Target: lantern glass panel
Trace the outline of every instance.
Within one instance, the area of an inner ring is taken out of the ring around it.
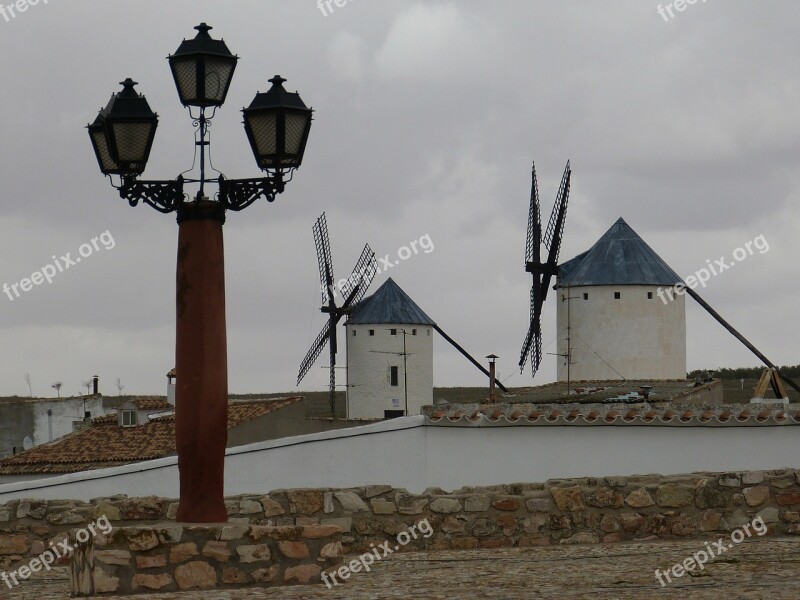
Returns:
[[[305,114],[287,113],[285,117],[285,143],[284,154],[289,155],[292,162],[297,160],[302,149],[304,139],[309,116]]]
[[[221,105],[224,101],[228,86],[229,86],[236,63],[235,60],[211,57],[207,57],[205,61],[205,97],[207,102],[214,105]]]
[[[179,96],[184,103],[188,103],[195,102],[197,98],[197,69],[194,57],[186,58],[172,58],[170,62],[172,67],[175,81],[178,88]]]
[[[149,144],[151,137],[152,123],[123,122],[123,123],[113,123],[113,133],[116,145],[117,158],[120,163],[145,163],[148,157],[149,151]]]
[[[267,114],[261,114],[251,115],[248,119],[256,145],[258,156],[260,160],[264,160],[266,157],[273,156],[277,153],[277,116],[274,112]]]
[[[91,128],[90,133],[100,166],[102,172],[107,174],[119,172],[119,167],[112,157],[108,145],[108,143],[103,126]]]

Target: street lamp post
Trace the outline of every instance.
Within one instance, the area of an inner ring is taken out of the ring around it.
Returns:
[[[176,288],[176,440],[180,478],[180,498],[177,521],[200,523],[228,521],[224,501],[224,460],[227,437],[227,356],[225,311],[223,228],[226,210],[241,211],[262,196],[272,203],[302,162],[313,114],[296,93],[286,92],[281,76],[273,77],[271,90],[257,94],[250,106],[242,110],[246,133],[259,168],[266,172],[265,177],[249,179],[227,179],[221,173],[216,180],[219,190],[214,199],[208,199],[205,154],[208,128],[217,108],[224,103],[238,59],[232,55],[223,41],[211,39],[209,26],[202,22],[194,39],[184,41],[168,59],[180,99],[197,127],[195,142],[200,152],[200,178],[159,181],[140,181],[148,160],[159,118],[150,108],[145,98],[133,89],[136,83],[129,78],[87,128],[101,171],[132,207],[141,201],[163,213],[176,212],[179,225]],[[200,184],[193,200],[183,191],[186,183]],[[192,108],[200,109],[196,117]]]

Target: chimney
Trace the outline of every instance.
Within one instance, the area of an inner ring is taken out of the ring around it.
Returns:
[[[168,381],[167,392],[167,399],[168,403],[174,407],[176,404],[175,397],[176,375],[176,371],[174,368],[169,372],[167,374]]]
[[[495,388],[496,376],[496,361],[499,357],[493,354],[491,354],[486,357],[490,361],[489,366],[490,389],[489,396],[489,402],[493,404],[496,400]]]
[[[99,392],[99,376],[95,375],[94,375],[92,379],[93,389],[93,394],[98,396]]]

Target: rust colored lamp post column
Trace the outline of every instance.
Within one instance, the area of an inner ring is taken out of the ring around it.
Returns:
[[[102,173],[133,207],[141,200],[162,213],[176,212],[179,225],[176,288],[176,441],[180,479],[180,499],[177,521],[193,523],[225,522],[227,518],[224,501],[224,463],[227,434],[227,348],[225,314],[223,232],[226,210],[241,211],[262,196],[272,203],[301,164],[313,114],[296,93],[287,92],[279,75],[270,80],[272,87],[265,93],[258,93],[249,107],[243,110],[245,130],[259,168],[266,172],[266,177],[248,179],[206,178],[205,163],[208,127],[216,111],[224,102],[238,58],[232,55],[223,41],[210,38],[210,27],[202,23],[194,40],[184,40],[169,62],[182,104],[187,107],[197,128],[195,142],[200,155],[198,180],[179,176],[172,180],[140,181],[150,154],[158,121],[144,97],[134,90],[136,82],[126,78],[121,92],[116,93],[87,128]],[[205,187],[214,182],[219,188],[214,200],[207,197]],[[183,191],[186,184],[199,184],[199,189],[193,198]]]

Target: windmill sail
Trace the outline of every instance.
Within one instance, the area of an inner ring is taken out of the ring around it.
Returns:
[[[519,364],[521,373],[530,357],[533,376],[538,372],[542,357],[541,313],[550,285],[551,278],[558,274],[558,260],[565,223],[570,188],[571,168],[569,160],[564,171],[554,206],[544,236],[542,234],[538,188],[535,165],[532,168],[532,184],[525,255],[526,271],[532,274],[533,280],[530,295],[530,324],[521,350]],[[541,261],[541,248],[542,242],[548,251],[546,263]]]
[[[317,254],[320,278],[322,301],[323,305],[321,311],[328,314],[328,320],[309,349],[300,366],[297,379],[298,385],[319,357],[327,344],[330,352],[329,399],[332,417],[335,412],[335,390],[336,382],[335,365],[337,350],[337,326],[342,317],[347,314],[353,305],[363,298],[377,271],[377,263],[374,252],[370,249],[369,245],[365,245],[351,275],[339,288],[335,282],[330,245],[325,212],[317,220],[313,227],[313,233]],[[340,292],[344,299],[340,306],[336,304],[336,297]]]

